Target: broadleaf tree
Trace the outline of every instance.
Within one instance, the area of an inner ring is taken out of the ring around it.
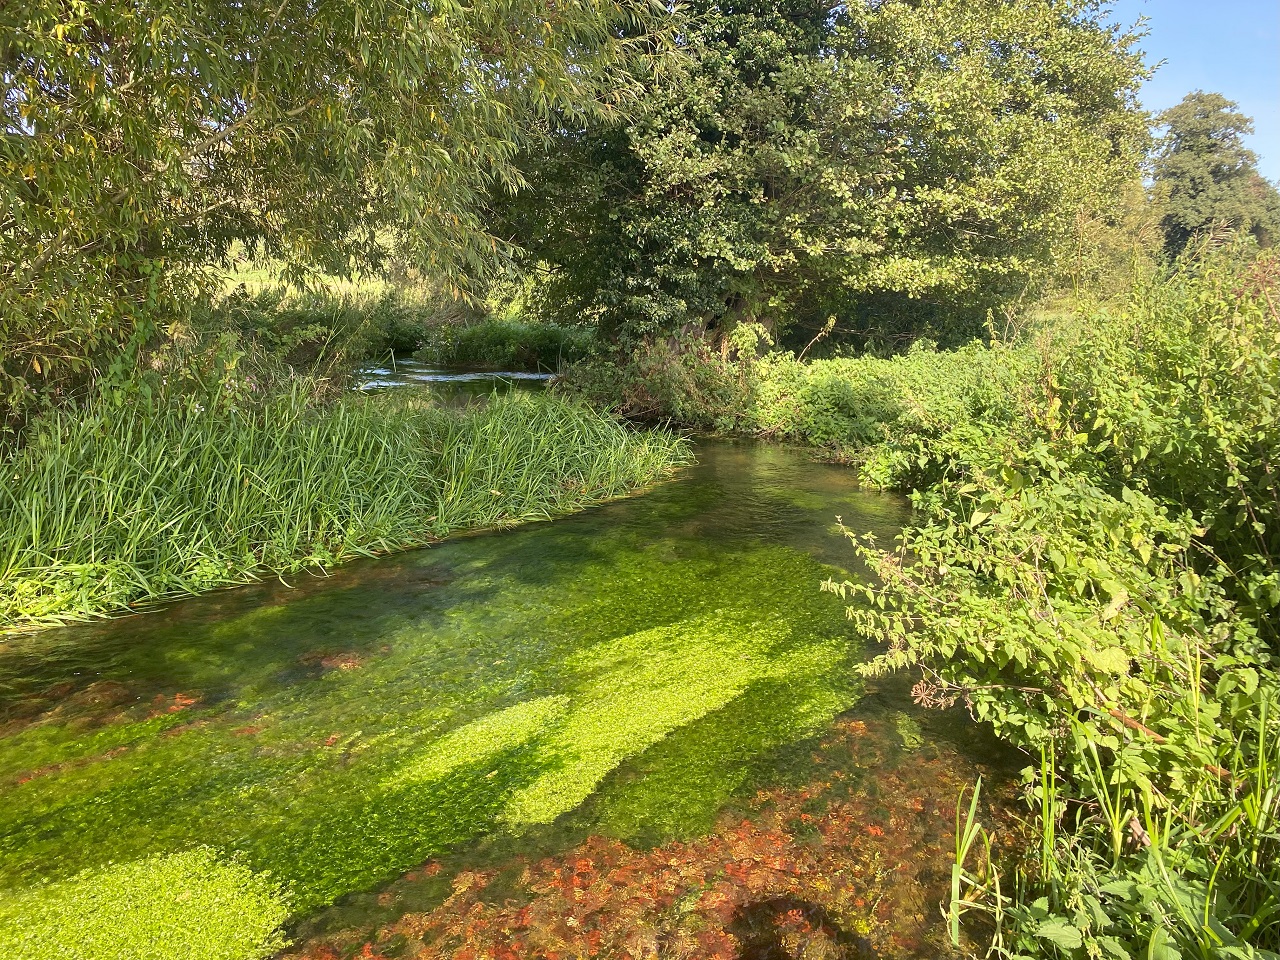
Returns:
[[[1237,229],[1251,234],[1263,245],[1271,245],[1280,235],[1280,192],[1256,171],[1257,156],[1244,145],[1244,137],[1253,132],[1252,119],[1240,112],[1237,104],[1221,94],[1196,91],[1159,115],[1158,122],[1164,129],[1153,163],[1154,179],[1166,198],[1163,221],[1166,251],[1176,257],[1196,235],[1219,229]]]
[[[1092,214],[1134,179],[1149,134],[1134,95],[1145,72],[1133,32],[1109,25],[1101,4],[1061,0],[817,3],[809,0],[693,0],[682,40],[688,59],[685,74],[650,86],[641,117],[623,129],[600,130],[568,121],[548,148],[540,146],[525,160],[536,189],[522,193],[508,208],[510,234],[550,270],[543,301],[560,313],[598,318],[612,335],[642,336],[684,328],[723,333],[737,323],[753,320],[775,331],[792,322],[878,323],[869,313],[896,313],[900,325],[919,328],[923,316],[965,316],[971,334],[990,308],[1015,297],[1075,234],[1082,210]]]
[[[617,115],[638,92],[636,60],[659,48],[667,10],[644,0],[178,0],[31,0],[0,5],[0,399],[13,409],[41,391],[53,393],[147,337],[156,326],[179,319],[213,263],[239,241],[298,269],[375,267],[391,241],[408,257],[447,276],[467,276],[502,249],[486,228],[481,205],[491,189],[518,183],[515,154],[539,135],[550,112],[598,123]]]

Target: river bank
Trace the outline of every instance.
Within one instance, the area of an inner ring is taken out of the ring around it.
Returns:
[[[850,465],[868,485],[911,492],[917,515],[892,545],[848,529],[851,546],[877,575],[827,587],[853,601],[848,614],[866,639],[889,647],[860,673],[912,672],[921,703],[965,706],[1033,760],[1024,774],[1039,839],[1023,857],[994,858],[982,851],[978,821],[956,897],[995,925],[992,947],[998,956],[1125,957],[1171,951],[1194,958],[1271,956],[1280,949],[1280,780],[1280,687],[1276,682],[1280,596],[1280,421],[1280,321],[1275,308],[1280,266],[1274,254],[1240,246],[1206,249],[1168,268],[1139,275],[1110,306],[1040,315],[1007,336],[942,350],[924,341],[899,356],[851,356],[809,361],[769,347],[763,326],[740,326],[716,349],[703,337],[653,339],[568,375],[569,389],[645,421],[672,421],[721,433],[792,440]]]
[[[423,395],[397,391],[325,400],[302,381],[257,396],[250,385],[233,383],[210,393],[165,396],[118,405],[103,398],[84,407],[49,414],[31,426],[25,446],[3,453],[0,492],[0,631],[129,611],[165,599],[272,575],[285,576],[433,542],[452,533],[544,519],[630,493],[668,477],[689,456],[682,440],[666,432],[629,430],[615,419],[558,396],[511,395],[471,407],[445,407]]]

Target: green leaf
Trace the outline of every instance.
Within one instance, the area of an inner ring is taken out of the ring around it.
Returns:
[[[1058,918],[1052,918],[1041,923],[1036,930],[1036,936],[1067,950],[1077,949],[1083,945],[1083,937],[1080,930],[1065,920]]]

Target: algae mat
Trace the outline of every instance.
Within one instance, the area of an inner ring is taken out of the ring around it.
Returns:
[[[198,949],[201,956],[258,957],[278,948],[280,918],[298,920],[359,891],[377,890],[412,868],[485,837],[541,835],[566,822],[621,841],[658,843],[705,834],[725,804],[767,775],[780,751],[815,734],[859,698],[851,667],[860,657],[838,602],[817,586],[849,560],[834,520],[889,538],[906,515],[902,500],[856,490],[850,473],[777,447],[718,443],[699,445],[699,463],[677,480],[642,496],[518,531],[461,538],[428,550],[346,567],[330,578],[231,590],[124,621],[41,633],[0,646],[0,928],[7,956],[109,956],[84,934],[86,922],[107,940],[151,922],[169,931],[152,939],[157,957]],[[236,937],[199,939],[198,924],[177,919],[196,902],[214,919],[230,909],[249,919]]]

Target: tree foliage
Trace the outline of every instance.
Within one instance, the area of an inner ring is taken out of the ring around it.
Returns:
[[[179,318],[202,279],[201,269],[242,240],[296,267],[376,265],[392,238],[413,258],[449,273],[475,266],[500,249],[483,225],[478,204],[489,189],[519,181],[513,158],[549,112],[596,120],[613,115],[635,92],[612,68],[651,43],[644,26],[662,11],[643,0],[485,0],[467,5],[451,2],[228,0],[105,2],[36,0],[2,6],[0,31],[0,393],[11,403],[147,335],[155,318]]]
[[[625,128],[601,132],[566,123],[551,151],[528,157],[537,188],[511,211],[512,233],[553,270],[546,298],[564,312],[599,314],[610,329],[642,334],[691,324],[716,326],[756,320],[772,330],[787,320],[850,315],[873,299],[903,298],[976,313],[1014,293],[1072,232],[1079,209],[1096,210],[1133,171],[1146,128],[1132,98],[1143,69],[1130,34],[1104,26],[1097,5],[1045,0],[1015,4],[952,0],[924,5],[903,0],[833,6],[790,0],[733,4],[697,0],[683,40],[689,63],[679,80],[651,86],[641,118]]]
[[[1173,256],[1180,254],[1194,236],[1219,226],[1249,231],[1262,245],[1271,245],[1280,234],[1280,192],[1256,171],[1256,155],[1244,146],[1243,137],[1253,132],[1252,119],[1238,111],[1238,105],[1220,94],[1195,91],[1159,116],[1159,123],[1166,129],[1154,161],[1155,182],[1168,192],[1167,208],[1163,220],[1166,250]]]

